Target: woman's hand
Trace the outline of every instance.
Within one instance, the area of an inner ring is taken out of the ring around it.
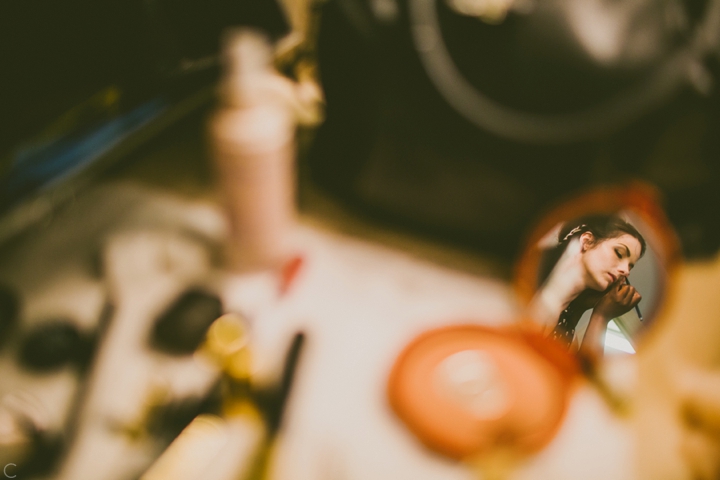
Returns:
[[[633,286],[622,283],[625,278],[620,278],[616,283],[612,285],[608,291],[595,305],[594,312],[602,316],[607,321],[620,316],[627,312],[638,304],[642,297]]]
[[[625,278],[619,278],[609,289],[596,304],[589,321],[588,327],[579,350],[581,357],[593,364],[603,357],[605,334],[608,323],[611,319],[618,317],[625,313],[637,305],[641,298],[640,294],[631,286],[623,283]]]

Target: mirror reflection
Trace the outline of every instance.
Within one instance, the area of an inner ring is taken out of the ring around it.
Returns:
[[[545,335],[565,344],[569,349],[587,359],[594,360],[609,354],[632,354],[636,352],[638,344],[655,319],[664,294],[668,276],[665,255],[668,249],[661,240],[668,235],[642,214],[631,208],[613,210],[586,209],[582,212],[566,212],[553,222],[548,222],[552,227],[537,232],[523,260],[519,275],[532,278],[521,278],[518,283],[532,286],[532,292],[527,311],[530,319],[539,326]]]

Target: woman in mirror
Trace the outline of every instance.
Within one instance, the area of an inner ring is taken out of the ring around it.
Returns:
[[[635,264],[645,253],[647,243],[637,229],[617,215],[609,214],[597,214],[583,217],[564,223],[558,233],[556,245],[547,250],[541,263],[540,280],[541,287],[531,305],[531,316],[541,324],[545,334],[565,343],[588,359],[595,359],[603,355],[605,332],[609,321],[625,313],[637,305],[641,298],[640,294],[627,282],[627,278]],[[579,320],[587,309],[593,310],[581,344],[577,339],[576,328]]]

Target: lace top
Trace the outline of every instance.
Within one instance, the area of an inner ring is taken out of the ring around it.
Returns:
[[[551,337],[556,340],[558,340],[569,345],[571,344],[573,340],[578,319],[574,317],[572,308],[569,305],[560,315],[559,319],[552,333]]]

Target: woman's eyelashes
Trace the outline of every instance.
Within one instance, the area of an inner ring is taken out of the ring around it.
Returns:
[[[622,248],[615,248],[614,251],[616,255],[619,260],[622,260],[626,258],[630,259],[630,254],[626,252],[625,251],[624,253]],[[634,263],[632,263],[628,261],[627,268],[628,268],[627,272],[629,275],[629,273],[634,267]]]

